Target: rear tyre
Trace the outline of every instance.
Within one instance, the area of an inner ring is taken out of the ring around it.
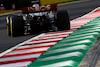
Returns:
[[[58,11],[57,14],[57,23],[56,23],[58,30],[69,30],[70,28],[70,22],[68,12],[65,10],[61,10],[63,11]]]
[[[11,36],[15,37],[16,36],[24,35],[24,21],[22,16],[16,16],[18,15],[10,17],[10,26],[11,32]]]
[[[8,16],[6,17],[7,27],[7,35],[10,36],[11,36],[10,25],[10,17]]]

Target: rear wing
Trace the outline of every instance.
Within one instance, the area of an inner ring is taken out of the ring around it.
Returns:
[[[58,9],[57,8],[57,4],[52,4],[50,5],[45,5],[34,7],[27,7],[21,8],[22,12],[23,13],[25,14],[30,13],[34,13],[39,12],[50,11]]]

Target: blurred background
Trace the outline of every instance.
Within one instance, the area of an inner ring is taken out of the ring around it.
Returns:
[[[24,7],[31,6],[31,1],[33,0],[0,0],[0,4],[1,8],[3,5],[6,9],[7,10],[12,9],[12,7],[17,7],[14,9],[21,9],[19,8]]]
[[[57,3],[61,3],[75,1],[85,1],[83,0],[0,0],[0,7],[5,7],[7,11],[8,10],[9,10],[13,8],[17,10],[23,7],[26,7],[31,6],[36,2],[41,5],[53,4]]]

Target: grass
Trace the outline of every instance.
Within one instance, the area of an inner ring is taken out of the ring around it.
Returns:
[[[13,12],[13,10],[2,10],[1,12],[0,10],[0,14],[9,13],[9,12]]]

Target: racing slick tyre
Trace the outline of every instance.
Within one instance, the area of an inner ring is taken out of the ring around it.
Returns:
[[[7,27],[7,35],[10,36],[11,36],[10,24],[10,17],[8,16],[6,17]]]
[[[58,10],[60,11],[57,11],[57,23],[56,23],[58,30],[61,30],[59,31],[64,30],[69,30],[70,28],[70,22],[68,14],[69,13],[65,10],[61,10],[63,11]]]
[[[10,26],[11,32],[11,36],[15,37],[16,36],[24,35],[24,21],[22,16],[12,15],[14,16],[10,17]]]

